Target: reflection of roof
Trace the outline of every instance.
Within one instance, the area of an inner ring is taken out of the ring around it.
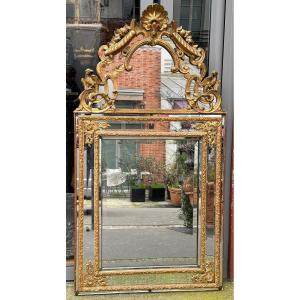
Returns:
[[[176,76],[168,74],[169,75],[163,75],[162,73],[161,78],[161,97],[168,100],[184,99],[185,95],[185,84],[186,80],[181,76]]]

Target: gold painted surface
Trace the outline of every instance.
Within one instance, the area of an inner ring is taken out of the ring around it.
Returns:
[[[208,142],[210,145],[214,145],[216,142],[216,128],[220,126],[221,124],[219,120],[217,121],[211,121],[210,119],[210,121],[198,123],[192,125],[192,128],[203,131],[207,134],[208,138]]]
[[[79,206],[78,211],[79,209],[78,216],[79,220],[78,229],[78,271],[79,277],[78,288],[80,289],[82,285],[83,279],[83,241],[84,219],[84,125],[83,120],[79,119],[78,123],[79,135]]]
[[[214,263],[212,262],[208,262],[204,264],[203,269],[201,267],[201,271],[197,272],[196,274],[192,276],[192,281],[195,283],[210,283],[214,282]]]
[[[107,128],[111,126],[106,122],[97,122],[96,120],[89,118],[88,118],[84,120],[84,131],[85,143],[88,144],[92,144],[94,140],[93,133],[94,135],[95,130],[100,129]]]
[[[106,286],[107,284],[107,279],[103,272],[100,272],[100,270],[95,268],[90,260],[86,265],[83,282],[83,287],[88,287],[86,288],[97,286]]]
[[[215,282],[220,286],[222,285],[221,262],[220,250],[221,244],[221,210],[222,188],[222,132],[222,128],[221,124],[217,127],[216,140],[216,179],[215,202]]]
[[[202,140],[202,146],[201,169],[201,182],[199,185],[199,187],[201,183],[201,206],[199,206],[199,209],[198,216],[200,216],[200,230],[201,228],[199,245],[200,253],[198,264],[200,268],[201,272],[205,272],[206,252],[206,199],[207,191],[206,193],[207,181],[207,170],[208,142],[207,135],[205,135]],[[199,228],[199,223],[198,225],[198,230]]]
[[[164,289],[218,287],[221,285],[220,266],[220,211],[222,163],[222,124],[219,117],[213,121],[209,118],[204,118],[198,117],[190,121],[196,121],[207,122],[206,126],[193,126],[203,130],[187,132],[167,132],[104,130],[98,130],[104,120],[114,119],[113,116],[82,116],[78,118],[79,142],[79,172],[83,179],[84,144],[86,135],[86,131],[93,136],[94,148],[94,166],[95,170],[94,185],[95,188],[94,193],[95,209],[94,213],[95,221],[94,250],[95,256],[93,265],[89,262],[83,271],[83,180],[79,179],[79,258],[78,262],[79,266],[79,282],[78,291],[110,291],[139,290],[147,287],[147,289]],[[207,147],[210,139],[208,133],[215,130],[217,148],[216,159],[216,209],[215,246],[216,250],[215,255],[215,262],[206,262],[205,258],[206,250],[206,233],[205,226],[201,226],[201,241],[205,241],[199,248],[199,268],[140,269],[104,271],[101,271],[101,262],[99,261],[101,250],[101,242],[99,234],[99,229],[101,225],[99,206],[99,173],[101,169],[100,136],[143,136],[147,137],[154,136],[164,136],[201,137],[203,141],[202,162],[202,174],[201,178],[202,194],[201,208],[199,217],[201,224],[205,224],[206,217],[205,200],[206,195],[207,167]],[[165,274],[167,273],[194,273],[192,279],[193,283],[183,284],[148,285],[126,286],[109,286],[108,282],[111,276],[141,274]],[[168,116],[162,117],[153,117],[120,117],[128,120],[151,120],[155,119],[156,121],[169,120]],[[187,117],[176,117],[176,119],[191,119]],[[109,128],[105,124],[104,128]],[[121,118],[117,116],[114,118]]]
[[[221,97],[219,93],[220,82],[215,71],[205,79],[206,67],[204,63],[205,51],[194,44],[191,37],[191,33],[181,27],[177,28],[173,20],[170,24],[166,12],[162,5],[150,5],[144,12],[139,25],[134,19],[130,24],[116,30],[110,43],[101,46],[98,53],[100,60],[96,67],[96,74],[90,69],[85,70],[85,76],[82,80],[84,90],[80,96],[80,106],[75,113],[78,117],[79,156],[78,217],[78,231],[76,235],[78,250],[78,257],[76,261],[76,269],[79,275],[76,279],[76,292],[126,291],[202,288],[219,288],[222,284],[221,230],[222,222],[222,211],[221,207],[223,194],[222,187],[222,122],[224,113],[221,107]],[[100,178],[101,166],[101,136],[176,137],[200,137],[203,142],[201,186],[201,208],[199,214],[199,220],[202,225],[200,234],[202,243],[198,250],[198,268],[180,268],[134,269],[105,271],[101,270],[101,237],[100,233],[101,223],[101,199],[99,199],[101,186]],[[144,45],[160,45],[168,51],[173,59],[174,65],[171,71],[181,73],[186,80],[185,94],[189,109],[177,110],[147,109],[116,109],[114,104],[118,94],[117,78],[122,71],[131,71],[130,60],[137,49]],[[84,269],[83,263],[84,201],[84,145],[94,143],[94,214],[95,222],[94,245],[94,262],[89,261]],[[215,256],[214,261],[206,261],[206,210],[207,148],[209,144],[216,144],[215,241]],[[109,121],[189,121],[193,123],[193,131],[175,132],[165,132],[109,130]],[[109,285],[110,280],[116,276],[146,276],[150,274],[177,274],[191,275],[191,283],[158,284],[120,285]],[[125,57],[125,62],[108,73],[105,68],[113,63],[115,56],[120,53]],[[190,63],[199,69],[199,74],[190,74],[190,70],[184,63],[184,57],[188,57]],[[129,47],[130,42],[137,36],[143,37],[133,48]],[[113,92],[108,94],[108,80],[112,80]],[[99,86],[103,86],[103,91],[99,92]],[[197,116],[200,112],[206,116]],[[192,82],[195,86],[191,92]],[[169,43],[166,37],[173,42]]]
[[[207,69],[204,63],[205,55],[205,50],[199,47],[193,42],[191,32],[186,30],[181,27],[177,27],[175,21],[169,22],[168,15],[163,6],[157,4],[147,6],[142,15],[140,23],[138,23],[133,19],[130,24],[115,30],[114,35],[109,43],[100,47],[98,53],[100,60],[96,67],[96,74],[90,69],[85,70],[85,77],[81,79],[84,86],[84,90],[80,96],[80,105],[77,111],[101,113],[109,110],[113,111],[116,109],[115,104],[118,94],[118,85],[117,81],[119,74],[125,71],[131,71],[132,67],[129,62],[136,50],[145,45],[155,46],[159,45],[165,48],[170,54],[173,60],[174,66],[170,69],[174,73],[181,73],[186,80],[185,95],[189,110],[203,113],[222,112],[221,101],[221,97],[219,92],[220,82],[217,78],[217,72],[215,71],[209,76],[205,77]],[[125,61],[109,71],[106,69],[114,62],[114,58],[119,54],[123,55]],[[186,56],[190,63],[198,68],[199,73],[191,75],[189,67],[184,62]],[[130,48],[129,43],[136,37],[143,38],[135,45]],[[109,80],[111,80],[113,88],[109,94]],[[99,87],[103,87],[103,91],[99,92]],[[195,84],[191,91],[192,83]]]
[[[102,161],[98,158],[101,157],[101,153],[98,152],[101,151],[101,142],[96,134],[95,136],[94,134],[94,270],[98,270],[101,268],[100,261],[100,250],[99,243],[100,245],[99,228],[99,224],[101,224],[100,217],[101,215],[99,209],[99,176],[101,168],[100,166],[101,162]]]
[[[122,130],[114,130],[116,131],[110,130],[104,130],[102,131],[96,131],[96,134],[100,136],[115,136],[142,137],[200,137],[205,135],[206,134],[201,131],[183,132],[163,132],[165,131],[160,132],[156,131],[157,132],[145,131],[136,131],[132,130],[128,131]]]

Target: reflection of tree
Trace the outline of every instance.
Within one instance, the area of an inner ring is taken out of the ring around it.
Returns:
[[[136,175],[131,176],[131,183],[138,183],[135,181],[139,181],[141,172],[150,172],[151,181],[157,183],[161,183],[165,181],[165,164],[152,156],[146,157],[138,155],[135,150],[133,153],[132,148],[134,144],[135,147],[137,143],[132,141],[127,141],[123,140],[125,141],[121,141],[121,157],[119,160],[119,165],[123,172],[131,173],[132,170],[136,170]]]

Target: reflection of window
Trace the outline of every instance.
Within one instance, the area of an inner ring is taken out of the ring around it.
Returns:
[[[193,41],[203,48],[208,52],[209,43],[210,21],[211,0],[173,0],[173,4],[174,18],[177,24],[188,30],[192,32]],[[205,62],[207,65],[208,61],[208,56],[207,54]]]
[[[104,7],[108,7],[109,5],[109,0],[103,0],[103,5]]]
[[[67,0],[66,6],[66,10],[67,24],[89,24],[100,23],[100,0]]]

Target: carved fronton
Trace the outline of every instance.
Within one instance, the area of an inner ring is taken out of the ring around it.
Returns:
[[[222,100],[219,90],[220,82],[217,78],[217,71],[205,78],[207,69],[204,63],[205,55],[205,50],[197,45],[194,44],[191,32],[181,27],[177,27],[174,21],[169,22],[168,15],[163,6],[156,4],[147,6],[141,17],[140,24],[133,19],[130,24],[115,30],[113,37],[109,43],[100,47],[98,53],[100,60],[96,67],[96,75],[90,68],[85,71],[85,77],[81,79],[84,86],[84,90],[80,96],[80,106],[77,111],[83,111],[100,113],[109,110],[115,110],[115,101],[118,95],[118,76],[125,71],[131,71],[130,61],[136,50],[145,45],[153,46],[158,45],[165,48],[170,54],[173,60],[174,66],[171,70],[174,73],[181,73],[186,80],[185,96],[189,109],[194,110],[200,113],[222,112],[221,104]],[[114,58],[120,53],[125,60],[113,68],[108,68],[114,65]],[[198,68],[198,72],[191,74],[190,68],[185,65],[185,57],[190,63]],[[135,43],[131,43],[135,37],[136,39]]]

